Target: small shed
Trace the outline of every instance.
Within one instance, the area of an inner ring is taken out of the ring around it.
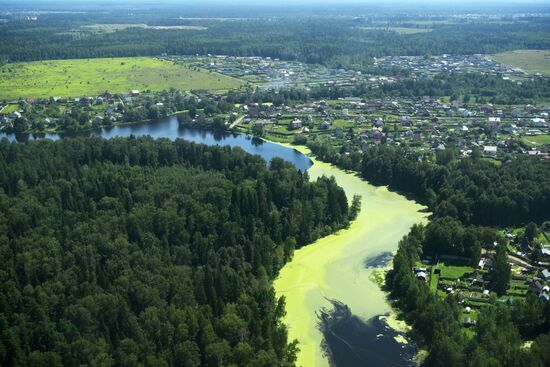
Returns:
[[[420,272],[416,273],[416,278],[421,280],[426,281],[427,279],[427,274],[424,272]]]

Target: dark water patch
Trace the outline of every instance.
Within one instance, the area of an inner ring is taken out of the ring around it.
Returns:
[[[286,147],[246,135],[222,131],[214,131],[180,126],[176,116],[172,116],[155,121],[109,127],[84,132],[69,134],[54,133],[34,134],[0,133],[0,138],[6,138],[11,141],[15,141],[23,143],[33,140],[45,138],[55,140],[66,137],[85,136],[91,136],[107,138],[137,136],[150,136],[154,138],[167,138],[173,140],[180,138],[202,144],[211,145],[237,146],[249,153],[259,155],[268,162],[276,156],[292,163],[299,169],[305,171],[313,165],[308,157],[294,149]]]
[[[366,268],[378,268],[383,267],[388,264],[388,263],[394,255],[390,252],[383,252],[376,255],[367,258],[364,262]]]
[[[405,367],[414,367],[416,363],[412,361],[417,351],[409,339],[407,344],[397,342],[395,337],[404,336],[391,328],[387,324],[379,315],[365,321],[353,315],[347,306],[337,301],[332,300],[333,310],[322,309],[318,314],[319,320],[319,327],[324,336],[323,347],[332,367],[396,366]]]

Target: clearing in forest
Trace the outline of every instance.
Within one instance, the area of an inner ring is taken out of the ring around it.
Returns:
[[[538,73],[550,75],[550,50],[517,50],[515,51],[505,52],[492,55],[491,57],[495,60],[504,64],[519,68],[527,72],[534,73]]]
[[[106,91],[113,93],[127,93],[133,90],[161,90],[173,87],[182,90],[190,90],[199,89],[215,91],[223,91],[241,86],[244,82],[238,79],[217,73],[151,57],[134,57],[130,58],[109,58],[54,60],[7,64],[0,68],[0,100],[32,98],[95,96]]]

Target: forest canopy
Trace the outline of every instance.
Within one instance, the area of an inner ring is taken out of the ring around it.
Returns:
[[[348,224],[350,212],[345,194],[332,178],[321,177],[315,182],[283,160],[275,159],[268,165],[260,157],[226,147],[209,147],[179,140],[77,138],[54,141],[44,140],[21,144],[1,141],[0,150],[0,364],[22,366],[202,366],[291,366],[295,357],[295,345],[287,343],[286,329],[280,321],[284,311],[284,299],[276,300],[271,281],[281,267],[292,255],[294,249]]]

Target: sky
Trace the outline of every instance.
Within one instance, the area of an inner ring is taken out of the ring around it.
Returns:
[[[295,11],[313,11],[317,8],[330,9],[336,9],[342,12],[348,12],[357,7],[366,10],[392,11],[396,10],[405,12],[417,10],[422,11],[433,10],[439,12],[451,11],[470,12],[497,12],[501,9],[530,12],[550,12],[550,0],[91,0],[0,0],[0,11],[11,8],[44,9],[62,8],[81,9],[89,9],[101,7],[106,9],[121,8],[184,8],[188,5],[196,10],[216,7],[220,10],[237,9],[243,6],[247,7],[251,10],[263,8],[265,10],[271,9]]]

